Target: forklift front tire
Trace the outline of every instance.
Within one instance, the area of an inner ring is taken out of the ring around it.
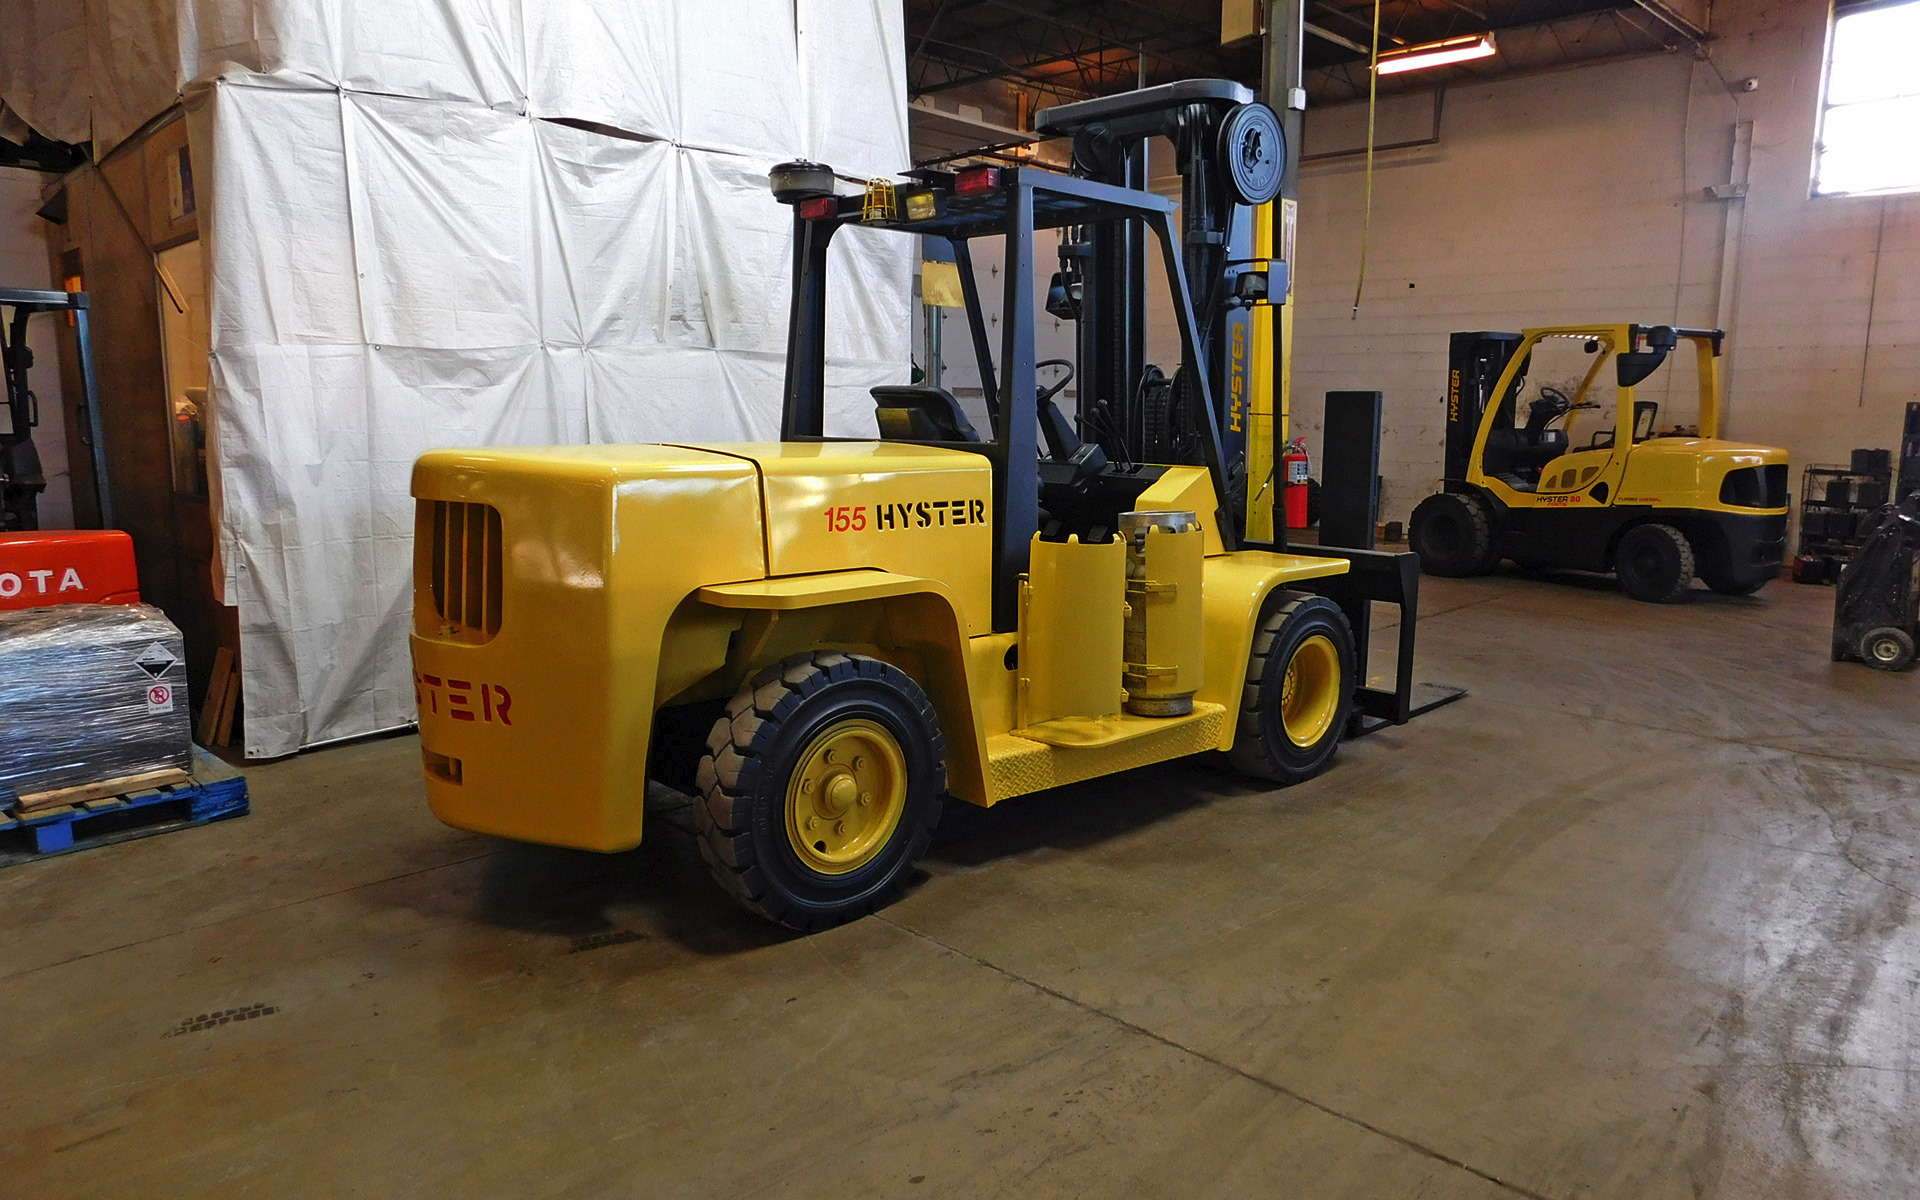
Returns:
[[[1695,559],[1691,545],[1683,532],[1673,526],[1657,523],[1647,523],[1631,527],[1620,540],[1615,555],[1615,571],[1624,591],[1634,599],[1654,603],[1674,603],[1685,596],[1695,575]]]
[[[1333,758],[1352,709],[1355,654],[1350,626],[1340,608],[1327,598],[1296,593],[1280,593],[1278,605],[1264,618],[1253,639],[1235,742],[1227,758],[1238,772],[1287,785],[1302,782],[1322,772]]]
[[[944,798],[944,745],[935,711],[921,688],[899,668],[870,657],[835,652],[794,655],[750,678],[712,728],[697,776],[701,799],[695,810],[702,852],[715,879],[746,908],[779,924],[809,932],[831,927],[882,908],[904,890],[916,861],[930,842]]]
[[[1861,638],[1859,647],[1861,658],[1869,666],[1888,671],[1900,671],[1911,665],[1916,657],[1916,643],[1911,634],[1900,628],[1888,626],[1869,630]]]
[[[1427,574],[1445,577],[1463,577],[1484,574],[1491,570],[1497,561],[1492,520],[1483,503],[1473,496],[1459,493],[1443,492],[1428,497],[1418,505],[1411,516],[1409,533],[1411,548],[1419,557],[1422,569]]]

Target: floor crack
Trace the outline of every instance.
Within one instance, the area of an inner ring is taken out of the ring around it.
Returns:
[[[1254,1073],[1200,1049],[1191,1046],[959,948],[883,914],[874,914],[872,918],[1019,984],[1187,1056],[1234,1075],[1261,1088],[1391,1142],[1434,1161],[1472,1175],[1511,1194],[1531,1200],[1547,1200],[1551,1198],[1431,1147],[1314,1099],[1279,1082]]]
[[[1801,779],[1809,800],[1822,814],[1827,824],[1830,837],[1838,849],[1838,857],[1859,873],[1879,884],[1912,899],[1920,899],[1920,895],[1882,876],[1855,857],[1853,847],[1853,832],[1842,833],[1839,816],[1826,802],[1819,786],[1807,778],[1805,767],[1796,762],[1794,768]]]

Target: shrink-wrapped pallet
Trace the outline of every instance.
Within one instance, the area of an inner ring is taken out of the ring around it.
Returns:
[[[0,798],[0,807],[14,796],[30,799],[49,792],[187,768],[190,762],[191,738],[182,636],[159,610],[150,606],[64,605],[0,613]]]

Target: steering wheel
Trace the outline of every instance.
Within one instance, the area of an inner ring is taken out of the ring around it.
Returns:
[[[1527,417],[1523,429],[1528,436],[1536,438],[1543,434],[1552,422],[1569,413],[1574,407],[1572,400],[1561,390],[1553,386],[1542,384],[1539,389],[1537,397],[1529,403]]]
[[[1035,363],[1036,374],[1042,368],[1053,367],[1064,368],[1066,373],[1057,381],[1050,385],[1037,387],[1037,405],[1044,405],[1067,386],[1075,377],[1075,368],[1072,361],[1064,359],[1049,359]]]

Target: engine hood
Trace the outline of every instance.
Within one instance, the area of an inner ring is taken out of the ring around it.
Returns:
[[[1712,438],[1684,437],[1658,437],[1636,444],[1633,455],[1681,455],[1713,460],[1724,460],[1727,466],[1758,466],[1788,463],[1788,454],[1784,449],[1751,443]]]
[[[681,447],[688,451],[729,457],[752,466],[759,476],[766,540],[767,574],[781,576],[869,568],[940,581],[950,590],[973,635],[990,631],[992,565],[994,560],[992,468],[983,453],[895,442],[858,442],[706,444]]]

